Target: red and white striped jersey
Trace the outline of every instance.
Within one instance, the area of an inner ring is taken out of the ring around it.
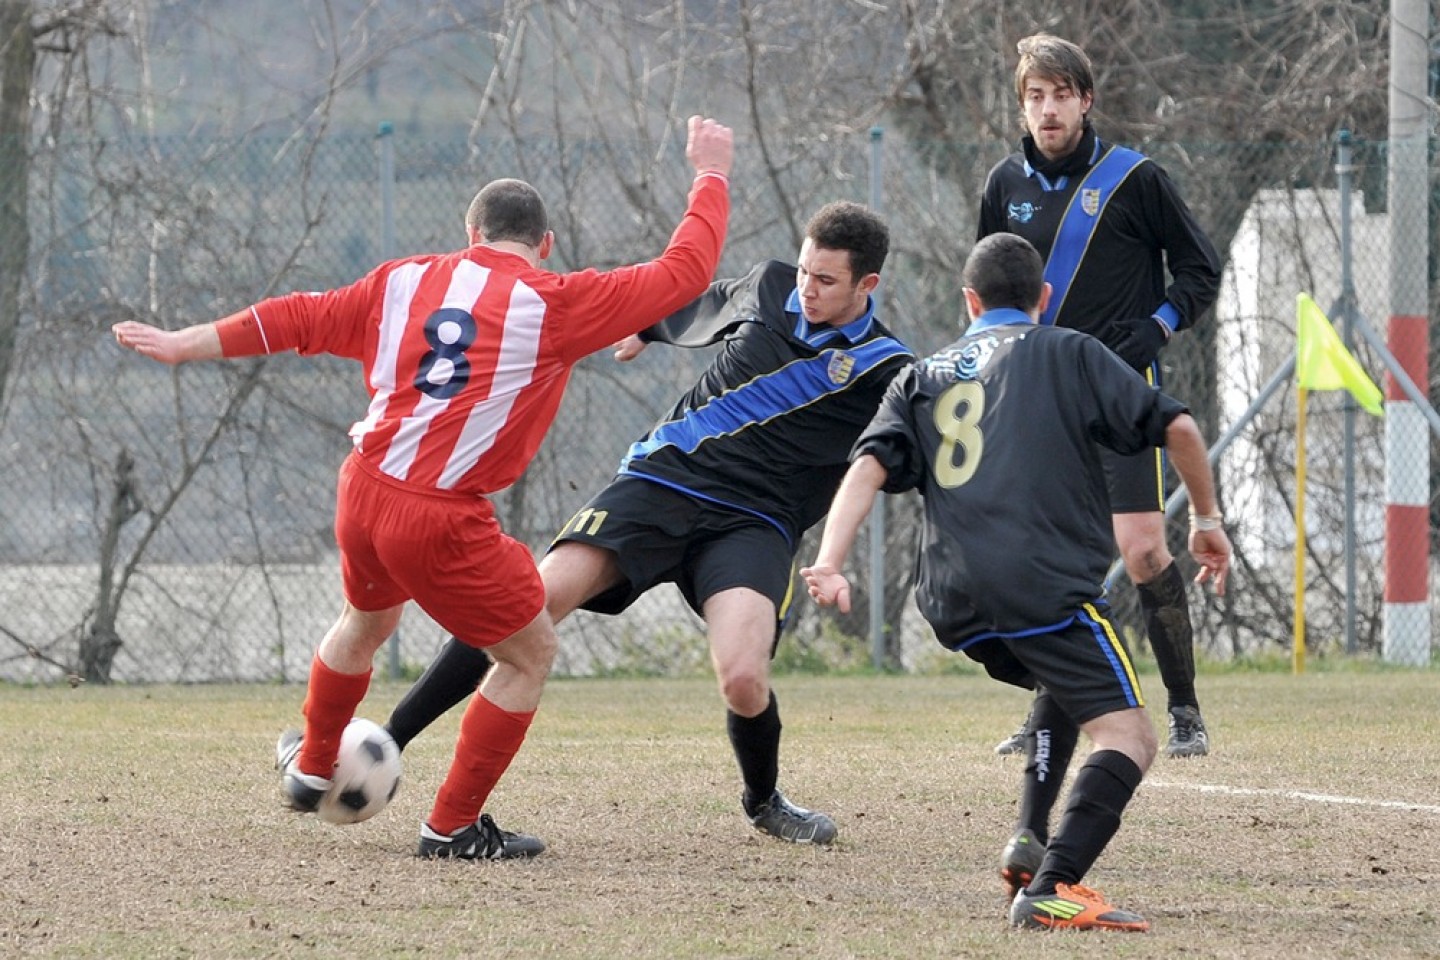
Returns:
[[[572,366],[583,357],[653,324],[703,294],[716,269],[725,237],[729,206],[727,180],[713,173],[696,178],[687,211],[663,254],[654,261],[603,272],[590,269],[563,275],[532,266],[521,256],[481,245],[446,254],[418,256],[386,262],[352,285],[321,293],[296,293],[269,299],[216,324],[225,357],[275,353],[292,349],[302,354],[327,353],[362,361],[371,400],[365,416],[350,431],[357,452],[388,477],[423,488],[484,495],[511,485],[529,465],[554,417]]]

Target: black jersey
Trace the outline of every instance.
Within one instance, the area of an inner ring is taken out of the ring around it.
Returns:
[[[1060,628],[1103,593],[1103,580],[1113,555],[1111,516],[1097,443],[1123,454],[1163,444],[1168,423],[1187,408],[1155,388],[1096,340],[1073,331],[1036,325],[1017,310],[994,310],[977,319],[962,339],[908,369],[892,383],[875,418],[856,443],[854,456],[870,452],[888,469],[887,493],[917,489],[923,497],[925,521],[917,561],[917,603],[941,642],[957,648],[988,636],[1011,636]]]
[[[873,300],[865,315],[842,328],[810,325],[802,316],[796,291],[796,266],[767,260],[744,277],[716,282],[699,300],[644,332],[641,338],[691,347],[723,342],[722,350],[696,383],[644,437],[631,446],[619,472],[661,483],[688,494],[763,518],[778,528],[794,549],[801,534],[824,515],[846,470],[851,446],[873,415],[890,380],[915,357],[873,317]]]
[[[1047,263],[1047,280],[1051,280],[1052,260],[1058,255],[1080,260],[1066,291],[1057,290],[1053,323],[1105,338],[1106,329],[1115,322],[1157,316],[1173,331],[1189,326],[1216,301],[1220,280],[1220,259],[1163,169],[1152,160],[1100,141],[1088,125],[1076,152],[1058,162],[1044,163],[1026,137],[1026,148],[996,165],[989,173],[983,193],[977,240],[997,232],[1013,232],[1030,241]],[[1127,166],[1119,183],[1101,188],[1092,174],[1115,149],[1130,155],[1139,162]],[[1071,218],[1081,218],[1066,229],[1079,228],[1074,244],[1082,249],[1053,250],[1066,213]],[[1086,218],[1097,218],[1092,231]],[[1167,286],[1166,268],[1174,280]]]

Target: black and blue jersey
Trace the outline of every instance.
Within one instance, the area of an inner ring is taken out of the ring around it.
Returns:
[[[886,493],[917,489],[924,499],[924,521],[917,565],[916,599],[920,610],[943,643],[958,648],[989,637],[1014,637],[1061,630],[1100,598],[1113,551],[1111,514],[1099,446],[1127,455],[1164,443],[1167,425],[1187,408],[1158,390],[1095,339],[1069,330],[1034,324],[1020,311],[1001,309],[984,313],[956,343],[908,369],[892,383],[875,417],[856,443],[855,456],[873,454],[887,470]]]
[[[982,197],[977,240],[997,232],[1011,232],[1026,238],[1047,262],[1046,277],[1056,288],[1045,322],[1081,330],[1106,341],[1111,325],[1155,315],[1173,331],[1189,327],[1214,304],[1220,285],[1220,261],[1215,250],[1161,166],[1135,152],[1099,140],[1089,123],[1075,152],[1056,161],[1045,161],[1026,136],[1022,150],[1002,161],[989,172]]]
[[[778,528],[794,549],[804,531],[824,516],[848,465],[850,448],[872,416],[891,379],[915,358],[873,315],[873,299],[865,315],[840,328],[810,325],[802,316],[796,291],[796,266],[773,260],[759,264],[743,277],[715,282],[699,300],[642,333],[643,339],[690,347],[722,343],[721,351],[695,384],[646,435],[631,446],[620,466],[620,474],[656,482],[700,499],[757,516]]]

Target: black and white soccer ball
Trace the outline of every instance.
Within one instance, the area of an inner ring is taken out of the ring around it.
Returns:
[[[358,717],[351,720],[342,735],[336,766],[332,774],[332,786],[322,799],[316,811],[320,818],[333,824],[351,824],[366,820],[382,811],[395,796],[400,784],[402,768],[399,746],[385,729],[372,721]]]

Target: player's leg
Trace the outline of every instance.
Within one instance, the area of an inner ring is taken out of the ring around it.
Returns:
[[[442,715],[474,693],[492,662],[487,652],[452,635],[422,675],[407,691],[392,711],[386,726],[402,750],[417,735]],[[587,543],[560,539],[541,561],[539,568],[546,591],[546,606],[553,624],[557,624],[585,602],[620,583],[622,576],[613,551]],[[592,506],[586,518],[594,515]]]
[[[538,838],[500,830],[489,817],[481,814],[486,801],[522,745],[532,721],[555,656],[557,642],[548,613],[543,608],[528,625],[505,640],[487,648],[495,663],[465,710],[450,767],[422,829],[416,855],[427,858],[499,859],[536,856],[546,848]]]
[[[1035,696],[1026,732],[1026,764],[1022,772],[1021,798],[1016,828],[1001,854],[1000,876],[1009,898],[1031,881],[1043,860],[1050,833],[1051,813],[1063,788],[1066,774],[1078,740],[1079,728],[1058,703],[1036,681],[1033,673],[1012,650],[1012,642],[993,637],[963,646],[963,653],[981,665],[992,679],[1026,689],[1035,689]],[[946,629],[940,626],[935,629],[944,644]]]
[[[338,755],[341,737],[369,687],[373,655],[398,624],[403,604],[376,611],[361,611],[346,601],[339,617],[324,637],[312,659],[306,695],[302,711],[305,718],[304,731],[285,731],[277,744],[277,766],[281,773],[283,802],[299,812],[313,812],[331,784],[331,774]]]
[[[1208,736],[1195,691],[1194,633],[1184,580],[1168,548],[1166,538],[1164,468],[1163,450],[1154,449],[1124,458],[1107,450],[1101,450],[1111,504],[1114,537],[1127,573],[1136,586],[1147,638],[1167,693],[1170,736],[1165,750],[1171,757],[1202,756],[1208,753]]]
[[[1010,914],[1011,923],[1025,927],[1145,930],[1149,925],[1138,915],[1110,906],[1101,895],[1080,884],[1119,828],[1123,812],[1157,752],[1155,735],[1141,695],[1128,651],[1101,608],[1091,606],[1076,623],[1057,633],[1017,641],[1012,647],[1062,709],[1093,740],[1093,749],[1073,780],[1065,808],[1034,879],[1016,895]]]
[[[704,604],[712,661],[725,703],[727,732],[741,773],[744,789],[741,802],[748,819],[758,830],[789,842],[826,844],[833,841],[838,830],[830,817],[792,804],[778,789],[779,751],[782,727],[777,701],[769,681],[769,667],[776,631],[776,607],[769,598],[746,587],[728,589],[711,596]]]
[[[302,812],[314,811],[328,788],[343,732],[369,688],[373,655],[396,627],[409,592],[391,577],[378,550],[371,517],[393,511],[408,517],[409,501],[372,477],[354,456],[344,462],[338,476],[334,527],[341,558],[341,575],[345,598],[342,611],[317,648],[312,661],[303,712],[305,718],[304,731],[288,730],[281,734],[276,749],[277,768],[281,771],[283,798],[287,805]]]
[[[1208,735],[1196,696],[1193,628],[1184,579],[1166,545],[1164,513],[1156,512],[1114,514],[1113,520],[1115,536],[1125,567],[1136,586],[1149,643],[1167,694],[1169,737],[1165,752],[1172,757],[1202,756],[1208,753]]]
[[[486,651],[452,636],[393,709],[386,726],[402,750],[417,735],[442,715],[474,693],[493,661]],[[581,544],[562,544],[542,560],[540,567],[547,591],[547,608],[556,625],[585,600],[618,582],[619,574],[611,552]]]
[[[385,727],[403,752],[410,741],[442,715],[474,693],[493,661],[486,651],[450,636],[422,674],[405,693],[392,710]]]
[[[1063,789],[1067,772],[1078,742],[1079,728],[1042,686],[1037,692],[1026,737],[1026,764],[1022,774],[1022,786],[1016,831],[1002,853],[1001,878],[1010,897],[1032,880],[1042,861],[1049,842],[1051,815]]]
[[[556,653],[557,641],[545,606],[545,592],[530,548],[505,534],[496,522],[491,504],[481,498],[459,498],[427,498],[407,522],[376,535],[377,549],[392,577],[430,617],[455,636],[485,648],[494,663],[462,717],[451,766],[422,829],[418,854],[425,857],[498,858],[535,855],[545,847],[538,839],[503,832],[480,811],[523,742],[537,708]]]
[[[793,594],[793,557],[786,539],[771,525],[728,515],[710,515],[708,527],[696,536],[700,541],[679,585],[706,620],[713,665],[727,709],[727,731],[744,783],[742,806],[752,825],[763,832],[791,842],[826,844],[832,841],[838,831],[831,817],[792,804],[778,788],[779,752],[782,725],[776,698],[770,684],[770,665]]]

